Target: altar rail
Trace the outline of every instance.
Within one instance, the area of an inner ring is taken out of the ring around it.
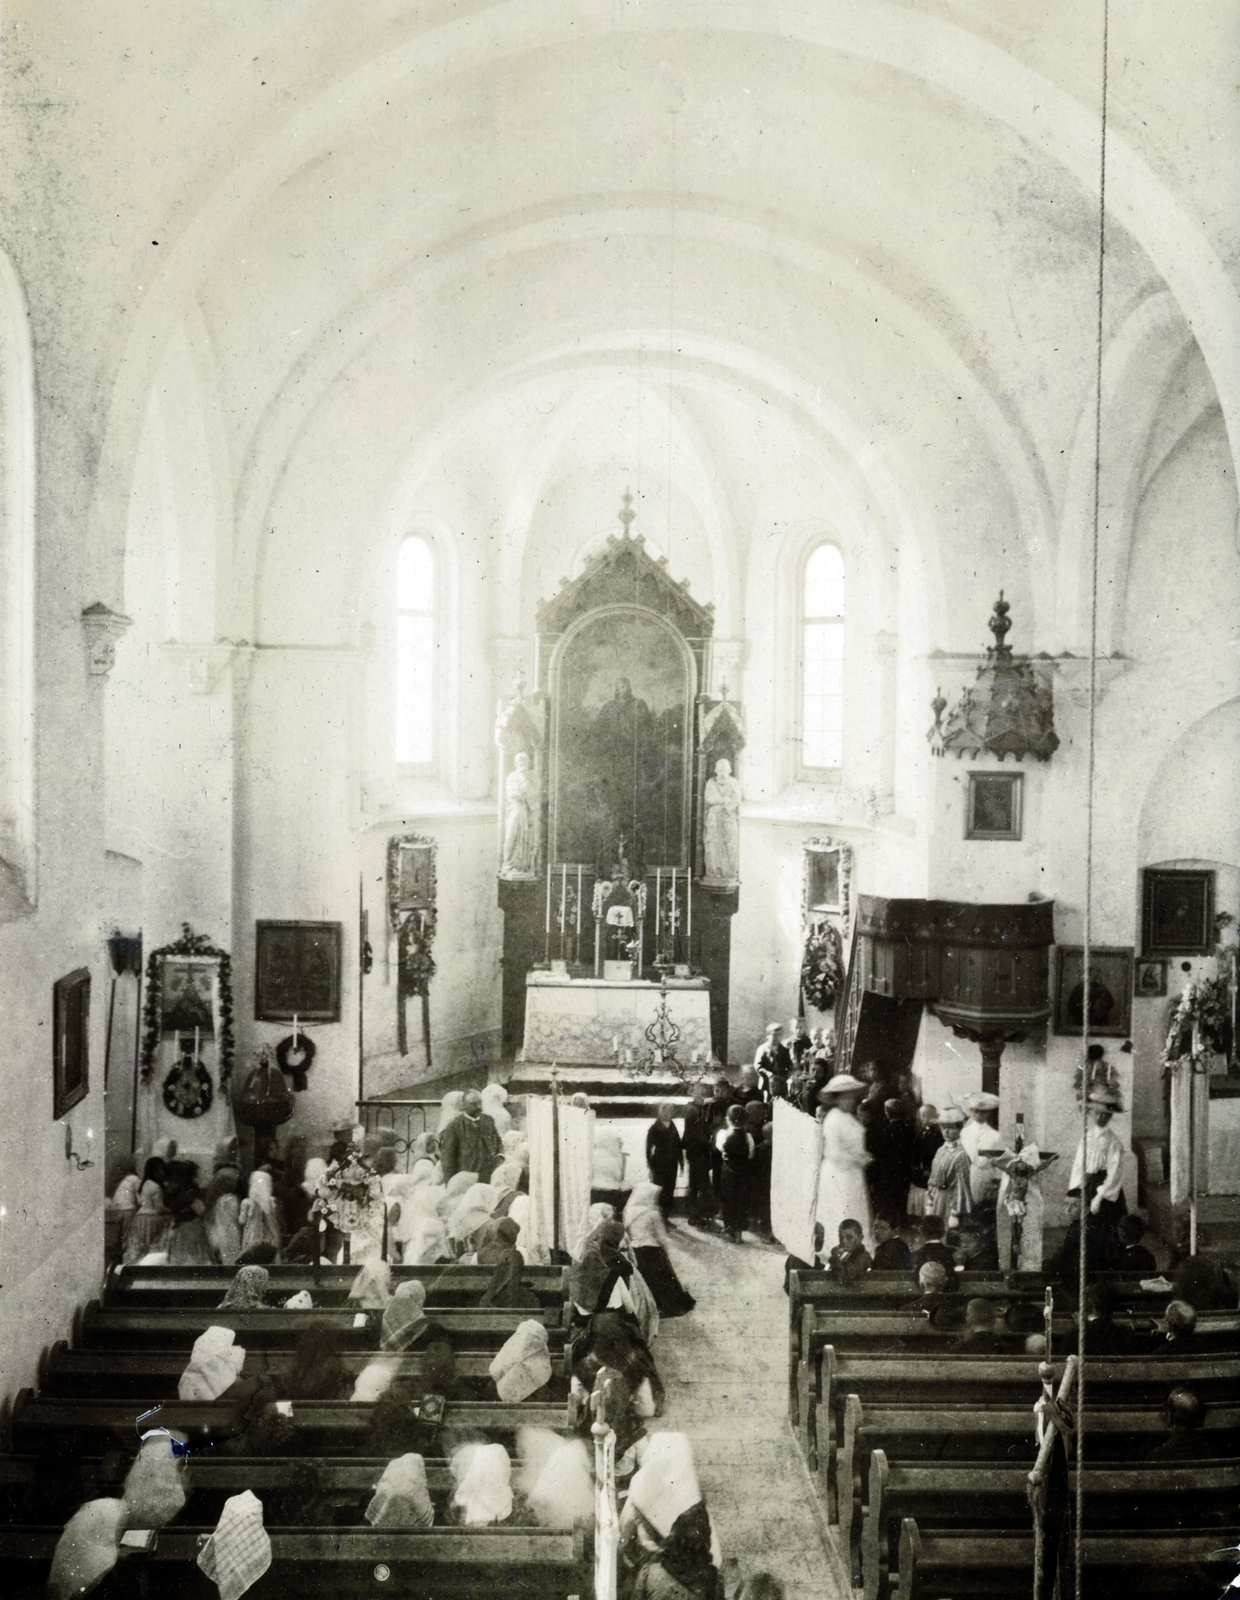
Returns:
[[[412,1145],[423,1132],[436,1132],[441,1104],[440,1100],[375,1099],[356,1102],[360,1122],[368,1134],[383,1129],[392,1129],[396,1134],[397,1163],[399,1170],[407,1172],[409,1168],[409,1155]]]

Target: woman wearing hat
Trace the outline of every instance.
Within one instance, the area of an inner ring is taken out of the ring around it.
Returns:
[[[1124,1146],[1110,1124],[1115,1111],[1122,1108],[1119,1094],[1106,1083],[1096,1083],[1087,1091],[1088,1130],[1077,1147],[1067,1193],[1071,1196],[1079,1196],[1083,1182],[1092,1226],[1105,1239],[1110,1239],[1119,1220],[1127,1210],[1122,1188],[1122,1171]]]
[[[939,1113],[938,1123],[945,1140],[932,1160],[926,1196],[926,1214],[939,1216],[947,1226],[954,1226],[960,1218],[974,1210],[971,1186],[971,1164],[968,1153],[960,1142],[961,1132],[966,1119],[963,1111],[954,1105]]]
[[[819,1094],[819,1103],[827,1108],[823,1123],[823,1154],[820,1172],[816,1218],[823,1228],[825,1241],[837,1240],[840,1223],[849,1219],[860,1221],[867,1250],[872,1244],[871,1212],[864,1170],[872,1159],[866,1149],[865,1130],[856,1115],[856,1108],[866,1091],[866,1085],[850,1074],[840,1073],[831,1078]]]
[[[1002,1141],[991,1119],[999,1108],[999,1096],[984,1091],[967,1095],[962,1104],[969,1118],[961,1130],[960,1143],[970,1157],[970,1185],[974,1212],[984,1212],[992,1227],[1001,1175],[999,1169],[981,1152],[1001,1148]]]

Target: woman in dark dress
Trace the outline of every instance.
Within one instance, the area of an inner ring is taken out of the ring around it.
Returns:
[[[661,1317],[675,1317],[687,1314],[697,1303],[680,1282],[672,1265],[666,1249],[667,1229],[661,1213],[659,1187],[652,1182],[635,1186],[624,1212],[624,1225],[636,1258],[638,1269],[654,1298]]]

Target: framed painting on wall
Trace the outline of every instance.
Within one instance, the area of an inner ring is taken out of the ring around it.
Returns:
[[[255,1018],[264,1021],[291,1021],[296,1017],[300,1024],[339,1022],[341,1014],[342,923],[333,922],[258,921],[256,929]]]
[[[1019,841],[1022,835],[1023,773],[969,772],[968,778],[967,816],[965,837],[970,840]]]
[[[1090,952],[1089,1034],[1096,1036],[1127,1037],[1131,1029],[1131,1003],[1134,979],[1134,953],[1132,947],[1112,947],[1092,946]],[[1053,974],[1054,1030],[1057,1034],[1083,1036],[1085,1017],[1085,983],[1084,952],[1081,946],[1058,946],[1054,948]]]
[[[1208,954],[1214,946],[1214,872],[1208,870],[1148,868],[1143,871],[1143,955],[1152,957]]]
[[[1167,993],[1167,962],[1163,959],[1140,959],[1136,961],[1134,992],[1137,997],[1156,998],[1165,997]]]
[[[53,999],[54,1027],[54,1119],[59,1120],[73,1107],[85,1098],[89,1091],[89,1061],[88,1046],[90,991],[90,972],[82,967],[55,982]]]

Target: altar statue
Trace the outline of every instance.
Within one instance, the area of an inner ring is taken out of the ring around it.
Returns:
[[[739,881],[739,812],[741,797],[740,786],[727,759],[721,758],[715,762],[714,776],[705,784],[703,839],[705,880],[712,883],[729,884]]]
[[[516,754],[514,768],[505,783],[505,818],[501,870],[501,876],[506,878],[531,879],[536,876],[537,834],[535,815],[536,785],[530,770],[530,757],[526,752]]]

